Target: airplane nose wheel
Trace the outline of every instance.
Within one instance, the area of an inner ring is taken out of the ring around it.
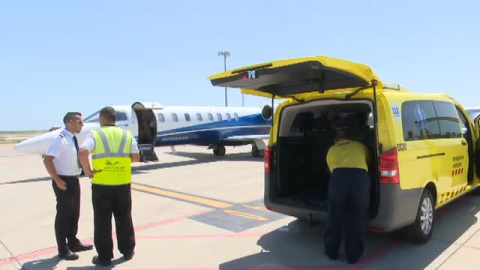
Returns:
[[[225,146],[221,145],[216,145],[213,149],[213,153],[217,156],[224,156],[226,152]]]

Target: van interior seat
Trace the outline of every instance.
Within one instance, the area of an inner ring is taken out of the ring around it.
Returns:
[[[304,134],[304,135],[308,134],[312,131],[313,123],[313,114],[310,112],[302,112],[298,114],[297,115],[292,124],[292,130],[297,129],[298,129],[299,132]]]

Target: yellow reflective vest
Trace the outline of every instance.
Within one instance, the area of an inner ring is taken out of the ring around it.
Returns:
[[[107,185],[120,185],[129,184],[131,181],[131,150],[132,136],[130,132],[115,126],[105,126],[98,130],[93,130],[92,132],[95,142],[95,148],[92,154],[92,159],[93,169],[99,172],[94,175],[92,179],[92,184]]]

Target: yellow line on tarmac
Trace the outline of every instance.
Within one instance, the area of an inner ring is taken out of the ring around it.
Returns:
[[[132,183],[131,188],[136,190],[149,192],[152,193],[168,197],[196,203],[217,208],[228,208],[234,205],[226,203],[205,198],[198,197],[190,195],[178,193],[176,192],[164,190],[159,188],[141,185]]]
[[[225,213],[242,217],[246,218],[251,219],[262,221],[268,221],[268,219],[262,216],[260,216],[252,214],[239,211],[229,210],[224,210]]]

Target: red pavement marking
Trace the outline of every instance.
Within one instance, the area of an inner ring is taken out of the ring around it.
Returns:
[[[220,269],[224,270],[283,270],[296,269],[300,270],[321,269],[346,269],[350,270],[354,269],[358,269],[358,265],[327,265],[323,266],[319,265],[309,266],[296,266],[287,265],[283,266],[265,266],[243,267],[233,267],[231,268],[223,267]],[[121,270],[219,270],[220,267],[193,267],[189,268],[185,267],[183,268],[126,268]]]
[[[57,247],[52,247],[46,249],[14,257],[11,257],[6,259],[0,260],[0,266],[11,264],[17,262],[24,261],[56,253],[58,252]],[[170,224],[184,220],[192,216],[184,216],[186,217],[181,217],[150,224],[136,227],[135,232],[141,231]],[[82,242],[92,244],[94,239],[91,238],[86,240],[82,240]],[[201,212],[203,213],[199,213],[202,214],[205,212]],[[199,214],[195,214],[194,216]],[[115,237],[115,235],[112,236]]]
[[[363,269],[386,255],[403,244],[397,240],[391,240],[377,249],[369,253],[359,261],[359,263],[354,265],[350,265],[298,266],[275,266],[259,267],[233,268],[227,270],[272,270],[295,269]],[[256,237],[264,235],[264,233],[239,233],[235,234],[222,234],[200,235],[182,235],[160,236],[135,236],[139,239],[169,239],[192,238],[210,238],[229,237],[233,238],[238,237]],[[0,261],[0,266],[31,259],[51,254],[57,252],[57,247],[53,247],[47,249],[1,260]],[[137,227],[135,229],[136,232],[162,226],[182,221],[190,217],[206,213],[202,212],[194,215],[176,218],[155,223]],[[448,208],[443,210],[437,217],[437,220],[443,218],[448,214],[462,205],[466,203],[465,198],[461,198]],[[171,268],[131,269],[130,270],[199,270],[218,270],[218,267],[214,267],[200,268],[196,267],[194,268]],[[93,239],[89,239],[84,241],[87,243],[91,243]]]

